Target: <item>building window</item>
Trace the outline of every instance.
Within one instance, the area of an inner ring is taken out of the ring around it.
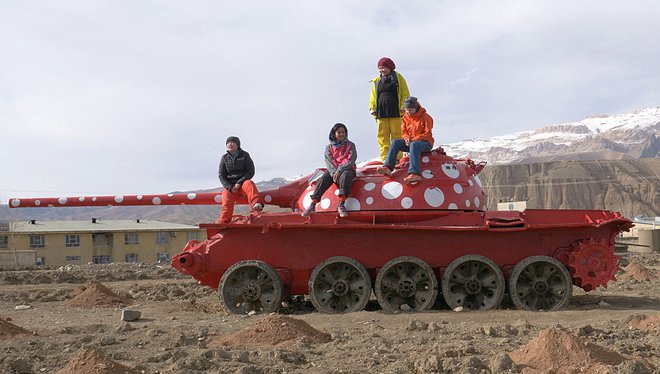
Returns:
[[[8,247],[8,236],[4,236],[0,235],[0,249],[7,249]]]
[[[125,234],[125,239],[124,244],[127,245],[132,245],[139,244],[138,233],[136,232],[128,232],[126,233]]]
[[[78,235],[66,235],[65,240],[65,246],[68,247],[79,247],[80,245],[80,236]]]
[[[157,253],[156,258],[156,262],[158,263],[162,263],[169,262],[170,257],[169,253]]]
[[[93,234],[92,237],[93,242],[93,246],[98,248],[105,247],[110,247],[110,240],[111,236],[106,234]]]
[[[125,262],[127,262],[131,263],[138,262],[138,254],[136,253],[129,253],[125,255]]]
[[[111,260],[109,255],[99,255],[97,256],[93,256],[92,259],[93,263],[96,264],[104,264],[111,263]]]
[[[165,244],[169,243],[170,233],[168,232],[157,232],[156,235],[156,243],[159,244]]]
[[[198,240],[199,238],[199,231],[191,231],[187,232],[187,239],[188,241],[193,240]]]
[[[33,248],[40,248],[45,247],[45,244],[44,235],[31,235],[30,238],[30,247]]]
[[[65,260],[66,262],[70,262],[77,261],[77,262],[81,261],[81,256],[65,256]]]
[[[36,262],[34,263],[38,266],[42,266],[46,265],[46,261],[45,257],[36,257]]]

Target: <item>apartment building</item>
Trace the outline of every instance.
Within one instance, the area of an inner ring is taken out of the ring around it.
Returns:
[[[195,226],[159,221],[143,220],[102,220],[93,218],[88,221],[45,221],[9,222],[5,230],[0,230],[0,265],[11,265],[13,260],[17,265],[24,265],[33,257],[35,265],[56,265],[94,263],[129,262],[169,262],[172,255],[180,252],[189,240],[205,240],[205,231]]]

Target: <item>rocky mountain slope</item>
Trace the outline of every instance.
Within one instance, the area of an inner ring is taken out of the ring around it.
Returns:
[[[660,107],[653,107],[630,113],[615,115],[595,115],[578,122],[552,125],[531,131],[526,131],[484,139],[475,138],[442,146],[449,155],[487,161],[491,164],[534,163],[563,160],[596,160],[652,158],[660,157]]]

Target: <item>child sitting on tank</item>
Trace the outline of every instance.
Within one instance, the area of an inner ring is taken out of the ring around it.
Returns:
[[[348,134],[347,127],[341,123],[336,123],[332,128],[329,135],[329,143],[325,149],[324,157],[327,170],[322,175],[317,182],[316,187],[311,196],[311,203],[301,214],[304,218],[315,212],[316,205],[320,200],[323,195],[333,183],[338,187],[338,192],[339,202],[337,210],[340,217],[348,217],[348,212],[345,206],[345,202],[349,194],[351,185],[356,176],[356,165],[357,153],[355,144],[348,139]]]
[[[222,206],[219,223],[230,223],[232,218],[236,199],[241,195],[246,195],[252,210],[258,212],[263,210],[264,206],[259,199],[259,192],[255,184],[251,179],[254,177],[255,171],[254,163],[248,152],[244,151],[241,147],[240,139],[235,136],[229,136],[226,141],[226,147],[227,151],[222,157],[220,162],[218,175],[224,190],[222,194]]]
[[[417,98],[410,96],[404,100],[405,113],[402,120],[402,139],[393,139],[383,166],[377,169],[378,173],[391,176],[397,161],[397,154],[402,151],[409,152],[409,162],[408,175],[404,178],[404,182],[408,184],[415,184],[422,179],[420,171],[420,163],[421,153],[431,151],[434,141],[432,135],[433,119],[420,104]]]

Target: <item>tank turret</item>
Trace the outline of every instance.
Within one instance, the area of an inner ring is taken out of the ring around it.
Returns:
[[[608,285],[618,270],[618,257],[614,253],[614,238],[633,224],[618,213],[605,210],[557,210],[529,209],[522,212],[486,211],[486,195],[478,177],[485,164],[448,157],[440,148],[421,155],[421,181],[412,186],[404,183],[408,165],[408,158],[403,158],[391,176],[376,174],[377,161],[359,167],[346,204],[349,215],[341,218],[336,212],[338,201],[334,185],[325,193],[317,205],[317,213],[303,218],[299,211],[309,205],[315,182],[323,169],[278,188],[260,192],[261,199],[268,204],[291,208],[293,212],[263,212],[234,217],[231,223],[204,223],[199,226],[207,231],[207,241],[189,241],[181,253],[172,257],[172,266],[181,272],[218,291],[220,300],[231,313],[272,312],[278,309],[283,298],[289,295],[307,295],[317,310],[326,313],[361,311],[374,293],[384,311],[431,309],[439,296],[452,308],[471,310],[498,308],[506,291],[517,308],[528,310],[554,310],[564,308],[569,302],[574,285],[588,291]],[[221,193],[10,199],[11,208],[64,206],[221,204]]]

